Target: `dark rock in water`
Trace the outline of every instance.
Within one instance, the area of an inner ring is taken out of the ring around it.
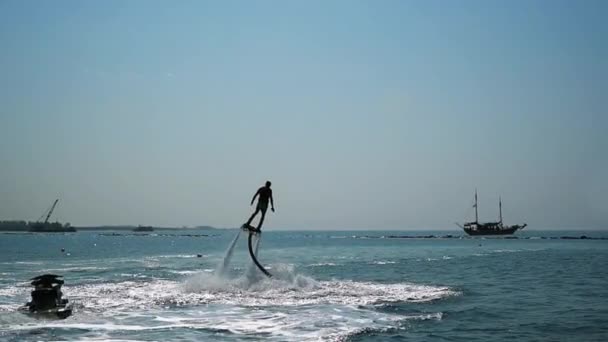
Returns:
[[[579,238],[581,239],[587,239],[587,236],[584,235]]]
[[[202,254],[197,254],[197,257],[200,258],[202,257]]]

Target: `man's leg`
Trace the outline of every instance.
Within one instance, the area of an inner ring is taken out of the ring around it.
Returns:
[[[252,220],[254,219],[257,214],[260,210],[261,209],[257,208],[256,209],[247,222],[246,225],[250,225]]]
[[[259,223],[257,227],[257,230],[260,231],[263,224],[266,212],[267,209],[263,209],[262,211],[261,209],[261,217]]]

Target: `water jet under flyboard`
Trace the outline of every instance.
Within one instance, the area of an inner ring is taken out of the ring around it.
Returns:
[[[244,225],[237,233],[231,242],[228,248],[222,261],[218,267],[215,273],[219,275],[223,275],[226,269],[230,262],[233,252],[235,246],[240,236],[244,232],[248,232],[248,248],[251,259],[258,269],[268,277],[272,277],[271,273],[267,271],[259,261],[258,261],[257,257],[261,235],[261,231],[257,231],[253,226]]]

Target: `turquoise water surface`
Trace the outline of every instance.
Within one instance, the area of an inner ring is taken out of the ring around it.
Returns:
[[[228,247],[238,233],[234,230],[201,231],[177,230],[138,234],[130,232],[85,232],[58,234],[0,233],[0,341],[170,341],[254,341],[258,340],[283,341],[513,341],[607,341],[608,334],[608,240],[554,238],[564,236],[608,237],[604,232],[556,232],[527,230],[517,233],[518,239],[490,238],[467,238],[456,230],[448,232],[308,231],[271,231],[263,233],[258,258],[275,277],[268,279],[252,266],[244,235],[237,241],[232,258],[222,274],[217,267],[222,264]],[[75,304],[75,314],[64,320],[35,319],[15,311],[29,299],[29,278],[43,273],[55,273],[65,276],[64,294]]]

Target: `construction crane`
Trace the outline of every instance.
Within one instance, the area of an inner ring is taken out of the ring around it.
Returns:
[[[57,203],[58,203],[59,199],[56,199],[53,204],[48,211],[48,212],[45,219],[44,224],[48,223],[49,220],[55,208]],[[44,214],[38,219],[38,221],[39,223],[41,219]]]

